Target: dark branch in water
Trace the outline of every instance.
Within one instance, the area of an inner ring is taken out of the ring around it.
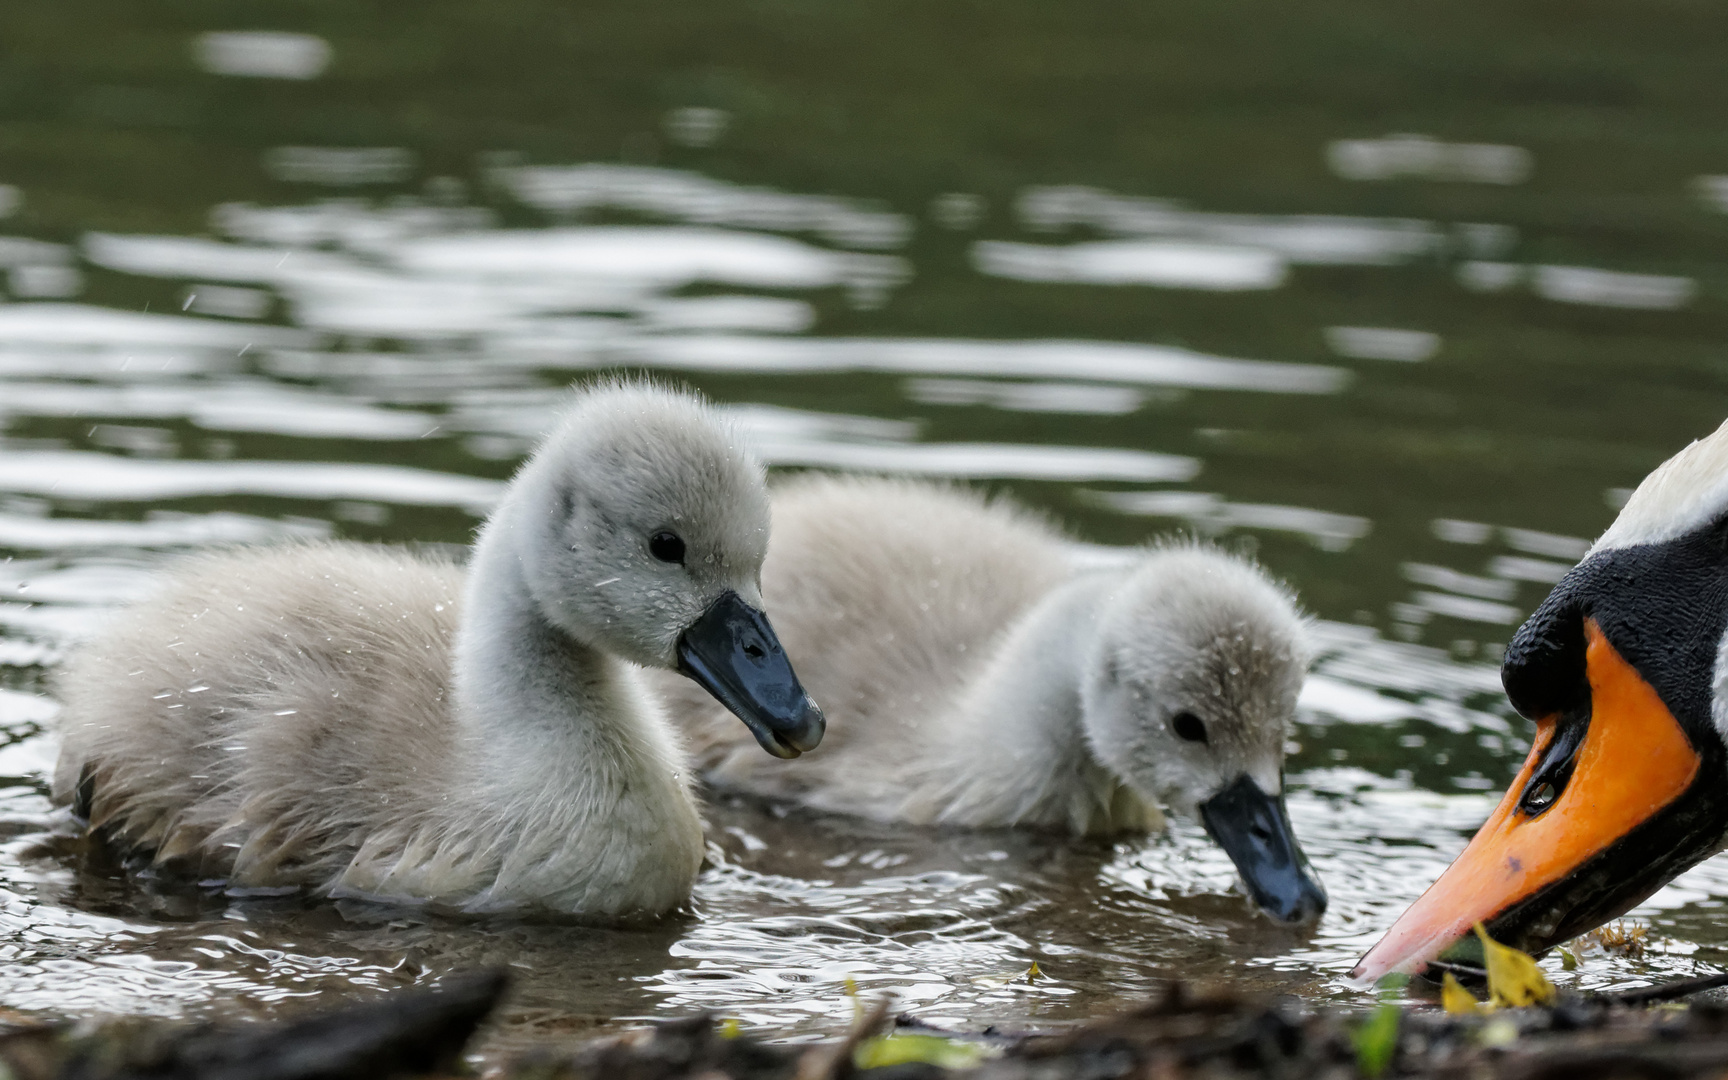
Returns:
[[[66,1025],[44,1025],[0,1037],[0,1062],[17,1080],[383,1080],[387,1078],[453,1074],[460,1070],[462,1050],[504,993],[509,979],[498,971],[453,977],[434,987],[399,991],[378,1001],[362,1003],[283,1023],[209,1028],[118,1021],[89,1031]]]

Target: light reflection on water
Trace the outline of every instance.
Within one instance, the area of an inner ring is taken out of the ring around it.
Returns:
[[[935,1022],[969,1026],[1085,1017],[1174,977],[1226,978],[1267,990],[1361,1000],[1341,974],[1466,841],[1527,746],[1498,686],[1499,648],[1610,514],[1603,501],[1671,450],[1672,425],[1592,443],[1577,432],[1617,429],[1616,378],[1675,388],[1718,417],[1728,396],[1693,389],[1705,364],[1651,369],[1648,344],[1668,324],[1553,321],[1572,308],[1603,320],[1709,316],[1713,265],[1592,251],[1588,234],[1557,254],[1521,248],[1532,227],[1492,200],[1415,210],[1382,192],[1414,179],[1509,188],[1542,176],[1522,145],[1394,136],[1314,142],[1349,193],[1323,206],[1241,209],[1054,182],[1069,164],[998,199],[945,189],[928,204],[942,237],[905,202],[732,181],[695,169],[491,156],[411,190],[422,155],[406,147],[271,146],[259,159],[270,177],[344,195],[266,202],[244,189],[188,211],[211,236],[83,227],[75,238],[0,237],[11,302],[0,310],[0,1003],[40,1011],[256,1014],[320,993],[364,994],[482,964],[510,964],[521,982],[500,1040],[564,1037],[608,1022],[704,1008],[807,1035],[847,1020],[846,979]],[[1073,523],[1094,558],[1177,528],[1252,550],[1307,597],[1321,654],[1291,737],[1290,812],[1333,903],[1316,933],[1279,930],[1251,913],[1225,857],[1193,824],[1121,843],[908,830],[723,800],[710,807],[711,858],[689,914],[645,930],[443,920],[408,911],[217,895],[132,878],[47,844],[52,664],[116,605],[143,593],[160,561],[196,546],[322,536],[462,544],[576,380],[625,369],[692,381],[708,390],[770,465],[915,473],[999,485]],[[1571,979],[1605,987],[1727,960],[1711,915],[1728,895],[1728,867],[1705,863],[1644,905],[1666,950],[1642,962],[1596,957]],[[315,80],[332,58],[322,37],[236,34],[198,40],[204,70],[251,79]],[[708,146],[732,129],[728,112],[694,105],[668,115],[680,145]],[[1597,388],[1603,411],[1543,425],[1548,394]],[[7,214],[32,193],[2,186]],[[1036,958],[1048,980],[1014,980]],[[1552,304],[1507,314],[1524,294]]]

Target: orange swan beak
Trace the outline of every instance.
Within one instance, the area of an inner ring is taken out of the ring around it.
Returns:
[[[1703,760],[1660,696],[1606,639],[1595,620],[1585,620],[1586,671],[1590,694],[1589,717],[1570,772],[1556,784],[1531,782],[1562,734],[1561,716],[1541,718],[1529,757],[1494,813],[1446,872],[1405,912],[1351,973],[1355,979],[1374,980],[1394,971],[1416,973],[1481,921],[1488,923],[1522,905],[1529,911],[1563,890],[1585,865],[1680,798],[1698,775]],[[1590,917],[1600,922],[1631,909],[1668,879],[1657,874],[1595,890],[1620,910],[1591,909]],[[1574,927],[1565,909],[1545,915],[1519,945],[1543,949],[1597,922]]]

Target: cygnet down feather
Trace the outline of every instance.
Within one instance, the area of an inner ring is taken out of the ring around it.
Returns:
[[[328,895],[429,901],[471,911],[535,908],[606,919],[662,913],[685,902],[703,856],[702,830],[681,742],[642,683],[641,668],[679,671],[737,715],[766,750],[788,758],[817,745],[825,727],[765,619],[759,585],[770,514],[762,470],[705,404],[688,395],[642,385],[607,384],[580,394],[561,424],[517,474],[478,537],[469,568],[400,548],[329,542],[195,555],[165,574],[154,597],[129,610],[70,657],[58,676],[63,742],[52,794],[118,846],[246,886],[300,885]]]
[[[1288,923],[1310,922],[1321,915],[1327,901],[1292,832],[1283,803],[1284,742],[1310,658],[1303,621],[1289,592],[1247,560],[1189,541],[1142,549],[1113,566],[1088,568],[1072,543],[1046,521],[1004,500],[989,501],[972,490],[904,480],[808,476],[777,488],[762,587],[784,641],[831,720],[825,747],[790,769],[753,753],[709,701],[663,677],[654,680],[710,782],[718,786],[872,819],[982,828],[1029,825],[1088,835],[1160,829],[1162,807],[1198,819],[1234,861],[1252,898],[1271,918]]]

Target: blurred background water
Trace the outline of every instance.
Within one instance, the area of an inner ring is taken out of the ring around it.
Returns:
[[[899,0],[588,1],[68,0],[0,9],[0,800],[0,1004],[39,1011],[261,1016],[311,994],[365,995],[481,963],[512,965],[520,981],[501,1039],[541,1038],[704,1007],[796,1035],[846,1018],[845,978],[931,1020],[973,1026],[1071,1020],[1176,976],[1225,978],[1314,1000],[1361,998],[1341,974],[1460,848],[1511,775],[1531,732],[1498,694],[1499,650],[1647,470],[1728,412],[1728,122],[1720,55],[1728,14],[1707,3],[1444,4]],[[174,554],[199,545],[311,536],[463,544],[572,382],[619,370],[688,383],[723,403],[771,465],[959,477],[1050,511],[1086,542],[1120,546],[1183,530],[1253,553],[1300,591],[1324,650],[1290,743],[1292,814],[1333,901],[1317,933],[1283,933],[1251,915],[1224,858],[1193,826],[1117,844],[889,828],[720,801],[710,811],[712,857],[690,915],[644,931],[430,920],[402,911],[177,892],[43,849],[55,661]],[[1644,906],[1656,949],[1642,960],[1589,955],[1574,980],[1616,986],[1728,962],[1728,867],[1705,863]],[[1047,980],[1014,981],[1036,959]]]

